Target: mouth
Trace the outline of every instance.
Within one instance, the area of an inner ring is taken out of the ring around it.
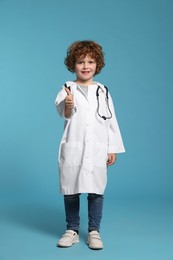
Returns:
[[[90,71],[81,71],[82,74],[86,74],[90,73]]]

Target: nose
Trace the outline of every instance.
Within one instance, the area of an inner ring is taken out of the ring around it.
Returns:
[[[84,68],[87,69],[88,67],[88,63],[86,62],[84,62]]]

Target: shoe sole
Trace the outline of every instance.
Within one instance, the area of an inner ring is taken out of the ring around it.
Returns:
[[[102,250],[104,248],[102,247],[92,247],[88,245],[89,248],[93,250]]]
[[[96,250],[100,250],[104,248],[102,247],[95,247],[90,245],[88,241],[87,243],[88,247],[91,249]]]
[[[75,240],[74,242],[73,240],[73,243],[69,245],[67,245],[57,244],[57,247],[66,248],[71,247],[71,246],[80,242],[79,240]]]

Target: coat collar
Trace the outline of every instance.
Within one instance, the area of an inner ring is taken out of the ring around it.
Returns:
[[[67,85],[67,87],[71,87],[77,89],[78,84],[77,86],[76,82],[72,81],[68,81],[64,83],[68,84]],[[95,80],[93,85],[95,85],[99,86],[102,90],[104,92],[105,92],[105,88],[104,85],[99,82],[96,81]]]

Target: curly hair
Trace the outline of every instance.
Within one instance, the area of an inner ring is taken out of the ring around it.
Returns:
[[[78,59],[85,57],[88,55],[93,59],[95,59],[96,63],[96,70],[95,75],[100,73],[101,69],[105,66],[104,58],[104,54],[101,46],[97,43],[93,41],[87,40],[83,40],[85,41],[77,41],[73,43],[68,47],[67,51],[67,55],[64,62],[68,70],[72,72],[75,72],[75,64]]]

